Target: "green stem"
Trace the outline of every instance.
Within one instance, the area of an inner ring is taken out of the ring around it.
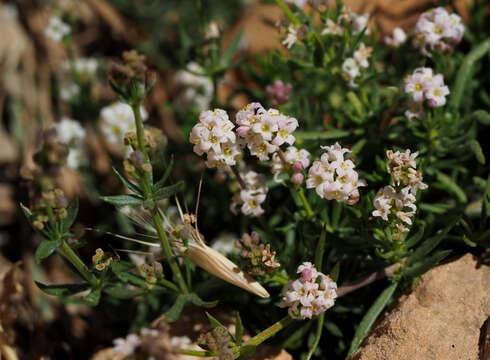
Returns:
[[[457,74],[455,84],[452,91],[452,95],[449,104],[451,109],[456,109],[459,107],[464,94],[466,86],[472,78],[470,75],[475,62],[484,56],[490,49],[490,39],[487,39],[480,44],[471,51],[465,58]]]
[[[154,203],[152,211],[152,219],[165,255],[170,266],[173,274],[177,281],[181,290],[185,294],[189,292],[179,267],[176,261],[163,225],[163,220],[160,214],[157,203]],[[144,130],[140,111],[141,101],[138,101],[131,104],[135,119],[138,147],[139,151],[141,151],[144,157],[146,163],[150,163],[149,158],[144,139]],[[144,177],[139,180],[146,200],[152,199],[153,196],[152,191],[150,172],[144,171]]]
[[[317,331],[315,339],[313,344],[305,359],[306,360],[308,360],[312,358],[314,352],[318,346],[320,341],[323,328],[324,319],[325,317],[325,313],[322,313],[318,318],[317,327]]]
[[[68,244],[67,242],[63,240],[62,243],[58,249],[62,256],[64,256],[78,271],[89,283],[92,287],[96,287],[99,285],[99,281],[90,271],[86,265]]]
[[[302,187],[297,187],[297,192],[306,211],[309,218],[313,218],[314,216],[314,212],[313,212],[309,203],[307,199],[306,198],[304,191]]]
[[[180,349],[179,352],[183,355],[187,355],[201,357],[207,357],[214,356],[215,354],[210,352],[204,351],[194,350]]]
[[[159,212],[157,205],[156,204],[152,212],[152,217],[154,225],[156,229],[164,252],[168,262],[170,266],[174,276],[178,283],[180,288],[184,294],[188,294],[188,289],[180,269],[177,263],[173,254],[165,231],[163,225],[163,220]]]
[[[177,292],[181,291],[180,290],[174,283],[170,281],[165,279],[161,279],[160,282],[162,285],[167,287]]]
[[[283,10],[286,15],[290,20],[293,24],[297,25],[301,25],[301,21],[296,17],[289,7],[285,4],[283,0],[276,0],[277,5]]]
[[[323,255],[324,255],[326,238],[326,230],[325,226],[322,226],[322,228],[320,238],[318,243],[317,246],[315,257],[315,265],[318,271],[322,271]]]
[[[289,316],[287,316],[275,323],[252,338],[244,344],[244,346],[249,345],[256,346],[260,344],[280,331],[293,322],[293,319]]]

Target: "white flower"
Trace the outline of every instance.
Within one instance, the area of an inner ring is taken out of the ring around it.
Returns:
[[[69,61],[65,61],[62,66],[65,71],[72,71],[74,70],[80,75],[87,78],[94,78],[97,72],[99,65],[99,60],[95,58],[76,57],[73,62]]]
[[[284,153],[284,159],[289,166],[292,167],[298,163],[301,169],[306,169],[310,164],[310,154],[307,150],[303,149],[298,149],[293,146],[289,146]],[[274,182],[280,182],[279,177],[280,173],[286,170],[282,161],[277,152],[273,154],[272,160],[273,162],[271,169],[271,171],[274,175]]]
[[[343,63],[342,65],[342,69],[344,77],[349,81],[349,86],[353,87],[357,87],[357,84],[354,82],[355,78],[359,76],[360,74],[359,64],[357,62],[354,58],[347,58]]]
[[[288,289],[285,293],[282,302],[278,305],[281,307],[288,307],[288,313],[292,318],[301,319],[312,318],[313,316],[321,314],[334,305],[335,300],[337,297],[337,284],[330,278],[316,269],[314,265],[309,262],[306,262],[298,267],[297,273],[301,273],[300,279],[288,282]]]
[[[141,344],[141,341],[138,335],[133,334],[129,334],[126,338],[118,338],[114,340],[113,341],[114,345],[113,349],[114,353],[118,353],[123,354],[127,356],[132,355],[137,347]]]
[[[70,119],[66,117],[62,117],[60,121],[56,123],[52,126],[56,131],[58,141],[68,146],[67,166],[72,169],[76,169],[88,162],[85,152],[86,131],[85,130],[78,121]]]
[[[405,32],[402,28],[396,26],[393,30],[392,36],[385,36],[384,40],[386,44],[390,46],[397,47],[401,45],[407,40],[407,36]]]
[[[365,34],[369,34],[369,30],[367,27],[369,19],[369,14],[358,15],[354,13],[351,13],[350,19],[354,33],[360,34],[364,29],[366,29]]]
[[[208,40],[219,38],[220,34],[220,32],[218,24],[214,21],[210,23],[209,23],[206,29],[205,30],[204,37],[207,41]]]
[[[60,98],[64,101],[69,101],[71,100],[80,94],[80,88],[76,83],[73,83],[69,84],[65,84],[60,86],[60,90],[59,92]]]
[[[289,49],[297,42],[298,38],[298,34],[297,34],[299,27],[300,26],[292,24],[288,26],[286,38],[282,41],[282,44],[286,46]]]
[[[325,27],[323,30],[321,34],[324,35],[342,35],[344,31],[343,27],[340,25],[334,22],[330,19],[327,19]]]
[[[304,8],[306,5],[308,1],[309,0],[285,0],[284,2],[288,4],[293,4],[297,6],[299,8]]]
[[[107,142],[110,144],[116,145],[121,150],[125,150],[124,141],[124,137],[126,133],[136,131],[134,114],[131,107],[127,104],[120,102],[116,102],[101,109],[100,116],[101,119],[99,127]],[[140,110],[143,122],[147,119],[148,114],[142,106]]]
[[[219,238],[214,239],[211,243],[211,248],[224,254],[225,255],[236,254],[240,253],[238,249],[235,245],[235,241],[239,240],[238,239],[234,234],[228,233],[222,233],[222,234],[217,237]]]
[[[176,83],[184,88],[182,92],[177,97],[175,101],[176,106],[183,111],[190,107],[196,107],[198,111],[203,111],[208,108],[212,100],[214,88],[211,78],[208,76],[204,75],[204,71],[202,67],[194,62],[192,62],[187,65],[186,70],[180,70],[176,73],[175,78]]]
[[[446,96],[450,93],[449,88],[445,86],[442,74],[438,74],[434,75],[431,68],[416,68],[413,73],[405,78],[405,92],[411,95],[414,103],[423,103],[425,99],[430,107],[437,107],[444,106],[446,102]],[[407,117],[417,117],[421,110],[415,110],[411,109],[409,113],[407,113]]]
[[[314,188],[319,196],[328,200],[336,200],[340,202],[352,200],[359,197],[358,187],[367,185],[364,180],[359,179],[358,173],[354,170],[355,166],[351,160],[344,159],[344,154],[350,151],[336,143],[335,145],[322,147],[326,152],[321,156],[320,160],[316,160],[310,168],[308,172],[308,177],[306,181],[307,188]]]
[[[450,51],[457,44],[461,41],[465,29],[460,17],[456,14],[449,14],[444,7],[439,7],[425,12],[421,14],[415,26],[414,33],[414,46],[420,49],[421,53],[426,56],[431,56],[433,50],[442,51]]]
[[[71,27],[67,24],[62,21],[60,17],[56,16],[52,16],[49,21],[49,25],[45,28],[44,33],[45,35],[54,41],[59,42],[66,36],[71,32]]]
[[[298,126],[298,121],[294,118],[286,116],[275,109],[266,110],[258,103],[251,103],[238,112],[236,116],[236,122],[239,126],[237,130],[237,133],[249,149],[251,154],[257,157],[262,161],[268,160],[271,154],[275,152],[279,147],[285,143],[290,145],[294,144],[295,140],[293,133]]]
[[[265,184],[266,180],[265,175],[257,173],[253,171],[248,171],[241,174],[243,180],[246,186],[246,189],[241,189],[239,193],[235,194],[230,208],[233,213],[236,213],[236,206],[241,205],[241,210],[244,215],[251,215],[258,216],[264,213],[264,210],[261,205],[265,201],[268,190]]]
[[[356,60],[360,67],[366,68],[370,65],[369,64],[368,60],[371,55],[373,49],[370,47],[366,47],[364,43],[361,43],[358,50],[355,51],[353,56],[355,60]]]
[[[242,152],[240,146],[237,142],[235,133],[233,132],[234,124],[230,121],[226,112],[220,109],[211,110],[205,111],[200,114],[199,121],[193,128],[189,136],[189,140],[194,146],[193,150],[197,154],[201,156],[205,154],[207,155],[206,165],[210,168],[215,167],[222,168],[227,165],[231,166],[235,165],[237,160],[241,158]]]

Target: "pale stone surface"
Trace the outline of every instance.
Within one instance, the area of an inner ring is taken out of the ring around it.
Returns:
[[[456,360],[490,360],[484,358],[488,352],[484,349],[489,343],[481,340],[480,335],[484,323],[490,315],[490,267],[484,265],[478,266],[477,261],[472,255],[468,254],[457,260],[431,270],[422,277],[411,293],[400,298],[394,307],[377,323],[359,351],[352,358],[356,360]]]

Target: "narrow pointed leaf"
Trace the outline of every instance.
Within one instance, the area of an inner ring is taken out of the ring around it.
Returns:
[[[133,195],[116,195],[114,196],[105,196],[101,197],[102,200],[116,206],[127,206],[125,205],[133,206],[140,205],[143,203],[143,199],[137,196]]]
[[[357,350],[368,333],[374,323],[385,307],[389,304],[398,285],[398,283],[394,283],[389,286],[382,292],[368,311],[363,318],[357,328],[350,346],[347,358],[350,358]]]
[[[448,256],[452,251],[450,250],[443,250],[437,252],[433,255],[428,258],[413,265],[404,271],[404,276],[411,277],[416,277],[422,275],[436,265],[442,260]]]
[[[173,168],[174,161],[174,157],[172,156],[170,160],[170,162],[166,169],[164,174],[160,180],[154,185],[154,191],[156,191],[160,188],[164,186],[166,182],[170,175]]]
[[[133,192],[138,195],[142,195],[142,191],[141,190],[137,185],[133,183],[122,174],[114,167],[113,166],[113,170],[115,174],[124,186]]]
[[[61,225],[61,233],[65,233],[70,229],[74,222],[78,214],[79,204],[78,198],[77,197],[70,205],[67,209],[67,216],[62,220]]]
[[[160,188],[154,192],[154,199],[155,201],[170,197],[183,190],[184,186],[184,182],[180,182],[176,183],[176,184],[165,187]]]
[[[180,315],[183,310],[185,306],[189,301],[189,297],[185,295],[179,295],[176,300],[175,302],[170,309],[165,312],[165,317],[168,322],[173,322],[179,319]]]
[[[35,253],[35,259],[38,264],[42,259],[49,257],[47,256],[49,256],[61,245],[62,241],[61,239],[57,240],[52,240],[44,239],[40,244],[36,250]]]
[[[45,293],[49,295],[56,296],[65,296],[77,294],[90,288],[90,286],[88,283],[74,284],[69,284],[49,285],[43,284],[39,282],[35,281],[36,285]]]

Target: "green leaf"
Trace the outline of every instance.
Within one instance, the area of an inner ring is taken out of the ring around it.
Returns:
[[[189,301],[189,297],[185,295],[179,295],[174,303],[170,309],[165,312],[165,319],[169,322],[173,322],[179,319],[180,315],[183,310],[185,306]]]
[[[244,345],[241,349],[240,354],[242,355],[238,358],[241,359],[245,359],[249,356],[253,354],[255,351],[256,347],[252,345]]]
[[[334,322],[329,321],[324,323],[324,325],[328,332],[337,337],[342,338],[343,336],[343,334],[341,330]]]
[[[423,274],[439,263],[443,259],[449,255],[453,251],[449,250],[442,250],[435,253],[435,254],[428,258],[411,266],[404,271],[404,276],[411,277],[417,277]]]
[[[368,333],[375,321],[387,305],[389,304],[398,285],[399,284],[395,282],[386,288],[378,297],[374,303],[364,316],[356,330],[355,334],[350,346],[347,358],[350,358],[357,350]]]
[[[467,197],[465,193],[450,177],[445,174],[441,172],[437,172],[437,180],[448,190],[453,193],[457,197],[460,202],[465,203],[467,202]]]
[[[35,259],[37,263],[40,263],[42,259],[46,258],[52,254],[62,243],[62,239],[54,240],[43,239],[39,246],[38,247],[35,252]]]
[[[219,302],[218,300],[214,301],[205,301],[200,298],[197,294],[193,293],[192,293],[188,295],[189,297],[189,299],[194,305],[202,307],[209,308],[215,307],[218,303]]]
[[[138,185],[133,183],[130,181],[114,167],[112,168],[114,172],[124,186],[133,192],[138,195],[142,195],[142,192]]]
[[[424,232],[424,226],[420,226],[418,231],[407,239],[405,242],[405,248],[409,249],[410,248],[416,245],[422,239]]]
[[[236,322],[235,339],[238,346],[239,344],[239,347],[242,343],[243,331],[243,324],[240,316],[238,312],[237,311],[236,318]]]
[[[120,284],[112,286],[111,286],[104,288],[104,292],[108,294],[108,295],[118,299],[131,299],[137,296],[139,296],[145,293],[145,291],[143,290],[133,289],[127,288],[127,287]]]
[[[67,304],[79,304],[93,307],[97,306],[100,301],[101,295],[101,290],[99,289],[95,289],[97,290],[92,290],[89,294],[85,296],[80,298],[76,297],[66,297],[60,298],[60,302]]]
[[[70,229],[74,222],[76,218],[78,213],[79,205],[78,199],[77,197],[70,205],[67,209],[67,216],[62,220],[61,225],[61,233],[63,234],[67,232]]]
[[[29,208],[25,206],[21,203],[20,202],[20,206],[25,216],[28,220],[30,220],[32,216],[32,213]]]
[[[472,117],[474,119],[484,125],[490,125],[490,113],[484,110],[477,110],[473,112]]]
[[[102,200],[116,206],[127,206],[125,205],[133,206],[140,205],[142,204],[144,200],[142,198],[135,195],[116,195],[114,196],[105,196],[101,197]]]
[[[235,56],[239,49],[240,43],[242,39],[243,35],[243,31],[240,31],[233,39],[224,53],[222,57],[222,61],[221,62],[223,66],[229,66],[234,56]]]
[[[435,204],[421,203],[419,206],[420,209],[427,212],[431,212],[437,214],[442,214],[446,213],[449,209],[453,207],[453,205],[443,204]]]
[[[313,32],[314,44],[314,51],[313,55],[314,65],[317,67],[322,67],[323,65],[324,56],[325,50],[324,45],[320,38],[314,33]]]
[[[170,162],[166,169],[164,174],[160,180],[156,183],[155,183],[153,188],[154,192],[158,190],[160,188],[164,186],[166,182],[170,175],[173,168],[174,162],[174,157],[172,156],[170,160]]]
[[[154,192],[154,193],[153,197],[155,201],[170,197],[178,192],[182,191],[184,187],[184,183],[185,182],[181,181],[177,183],[169,186],[160,188]]]
[[[222,324],[215,318],[210,314],[207,312],[206,311],[206,316],[207,316],[211,324],[215,327],[221,327],[227,329],[227,327],[226,327]],[[236,341],[232,334],[227,330],[228,335],[229,335],[233,342],[235,342]]]
[[[336,263],[330,274],[330,278],[331,277],[333,281],[337,282],[339,276],[340,270],[340,261]]]
[[[45,293],[49,295],[56,296],[65,296],[77,294],[90,288],[90,284],[87,283],[73,284],[46,285],[39,282],[35,281],[36,285]]]
[[[483,165],[485,164],[486,160],[479,142],[477,140],[473,139],[468,142],[468,145],[471,150],[474,154],[478,162]]]
[[[443,239],[452,228],[457,222],[460,218],[455,218],[457,219],[453,219],[447,227],[440,231],[440,233],[424,241],[414,252],[407,260],[407,265],[411,265],[417,262],[423,258],[433,250]]]
[[[296,139],[303,140],[303,141],[322,140],[335,139],[345,137],[350,135],[350,131],[335,129],[326,132],[310,131],[295,131],[295,135]]]

